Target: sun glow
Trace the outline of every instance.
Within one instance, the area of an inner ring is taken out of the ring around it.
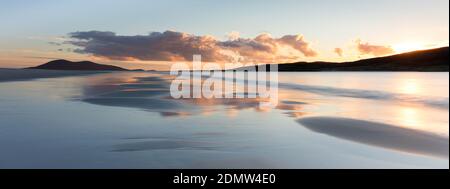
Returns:
[[[416,43],[412,42],[410,43],[402,43],[394,45],[392,47],[396,53],[402,53],[414,51],[419,50],[421,50],[427,48],[423,45],[419,43]]]
[[[418,85],[416,84],[418,83],[412,82],[409,82],[405,83],[401,89],[401,91],[407,94],[416,94],[420,92],[420,89]]]

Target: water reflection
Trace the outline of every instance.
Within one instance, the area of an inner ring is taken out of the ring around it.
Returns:
[[[402,84],[386,82],[390,84],[384,89],[370,90],[361,88],[361,82],[352,82],[355,86],[335,82],[344,86],[324,86],[306,85],[300,82],[281,80],[278,105],[273,109],[260,107],[260,103],[269,100],[262,98],[208,98],[174,99],[170,96],[170,83],[175,78],[164,74],[136,74],[107,76],[90,80],[88,85],[83,86],[83,95],[79,98],[85,102],[98,105],[136,108],[157,113],[167,119],[180,117],[199,116],[206,118],[217,111],[230,118],[235,118],[244,110],[251,110],[257,113],[262,112],[281,113],[291,118],[312,131],[359,143],[407,152],[448,158],[448,97],[432,98],[423,95],[421,82],[409,79],[404,84],[404,79],[398,81]],[[118,146],[115,151],[149,150],[162,148],[207,150],[209,145],[195,142],[183,144],[175,141],[144,141]],[[396,94],[385,90],[391,90],[393,86],[399,86]],[[334,116],[345,117],[345,119],[329,118]],[[233,91],[235,96],[240,91]],[[308,79],[298,79],[303,82]],[[320,116],[320,119],[310,118]],[[258,119],[254,117],[250,119]]]
[[[400,90],[402,93],[411,94],[418,94],[422,91],[421,90],[419,87],[418,81],[414,79],[409,79],[400,85]]]
[[[280,81],[296,87],[280,87],[278,105],[275,109],[260,108],[259,103],[262,99],[193,99],[175,100],[170,97],[167,87],[173,77],[163,74],[134,72],[70,77],[11,83],[0,83],[0,143],[2,167],[7,168],[226,168],[425,168],[448,168],[448,73],[428,73],[414,81],[417,86],[416,94],[406,94],[401,88],[405,79],[412,78],[412,74],[394,73],[280,73]],[[61,159],[61,149],[71,149],[65,152],[68,158]],[[402,99],[397,98],[396,94],[403,94]],[[421,100],[416,103],[417,96]]]
[[[226,107],[227,113],[230,117],[234,117],[241,110],[251,109],[260,112],[266,112],[271,110],[267,108],[260,107],[260,102],[266,102],[270,99],[264,98],[196,98],[174,99],[170,96],[170,82],[174,78],[166,75],[153,74],[145,77],[141,76],[125,75],[124,78],[115,78],[111,79],[107,77],[103,78],[97,78],[89,81],[89,85],[83,86],[83,95],[80,100],[88,103],[100,105],[111,106],[128,107],[142,109],[151,112],[156,112],[165,117],[187,116],[194,115],[209,115],[214,112],[222,110],[222,107]],[[294,101],[280,101],[275,109],[288,111],[287,113],[298,117],[303,114],[299,112],[306,103]],[[235,90],[233,94],[235,96],[240,94]],[[225,82],[225,84],[234,85],[231,83]],[[250,95],[247,92],[244,96]]]
[[[416,127],[419,127],[419,119],[421,119],[417,112],[415,108],[405,107],[407,108],[401,108],[403,109],[399,110],[400,114],[400,120],[403,120],[403,124],[402,125],[418,128]]]

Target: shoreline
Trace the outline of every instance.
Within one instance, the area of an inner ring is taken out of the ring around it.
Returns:
[[[28,69],[22,69],[4,68],[0,68],[0,83],[4,82],[25,81],[38,79],[53,78],[63,77],[78,76],[89,75],[93,74],[106,73],[111,73],[111,71],[80,71],[58,70],[50,70]]]
[[[105,71],[83,70],[52,70],[21,68],[0,68],[0,83],[3,82],[26,81],[30,80],[50,78],[66,77],[75,76],[80,76],[93,74],[108,73],[112,73],[117,71]],[[296,73],[294,72],[303,73],[344,73],[348,72],[355,73],[359,72],[364,73],[380,73],[384,72],[389,73],[447,73],[450,71],[369,71],[371,70],[365,71],[338,71],[340,70],[332,71],[333,70],[325,71],[286,71],[280,70],[276,72],[285,73]],[[222,72],[226,72],[227,70],[218,70]],[[195,71],[189,70],[189,72],[199,72]],[[242,70],[233,70],[234,71],[244,71]],[[128,72],[137,72],[131,70]],[[163,73],[166,71],[157,71]],[[152,72],[150,71],[142,71],[145,72]],[[233,71],[229,70],[227,71]]]

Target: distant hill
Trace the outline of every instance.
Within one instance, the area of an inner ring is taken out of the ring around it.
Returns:
[[[278,71],[293,71],[291,72],[299,71],[445,71],[449,72],[449,47],[444,47],[435,49],[417,51],[384,57],[374,58],[350,62],[335,63],[327,62],[310,62],[312,63],[304,62],[278,64]],[[236,70],[246,70],[245,66],[244,68],[239,68]]]
[[[55,60],[49,62],[45,64],[34,67],[28,68],[31,69],[35,69],[56,70],[68,70],[97,71],[127,71],[129,70],[120,67],[109,65],[100,64],[88,61],[74,62],[66,60]]]

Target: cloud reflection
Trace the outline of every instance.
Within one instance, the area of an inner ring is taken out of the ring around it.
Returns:
[[[203,98],[173,99],[170,95],[169,85],[173,78],[163,75],[155,74],[155,75],[144,77],[130,76],[133,78],[113,79],[108,79],[92,81],[91,85],[84,86],[83,91],[83,97],[80,99],[85,102],[98,105],[134,108],[140,109],[151,112],[157,112],[164,117],[183,117],[195,115],[209,115],[214,112],[221,110],[221,107],[226,107],[228,117],[233,117],[237,115],[240,110],[251,109],[260,112],[264,112],[269,111],[260,107],[260,102],[266,102],[270,99],[258,98]],[[297,117],[303,116],[302,107],[306,103],[293,101],[283,101],[278,103],[276,109],[286,111],[287,114]],[[238,94],[235,91],[234,95]]]

